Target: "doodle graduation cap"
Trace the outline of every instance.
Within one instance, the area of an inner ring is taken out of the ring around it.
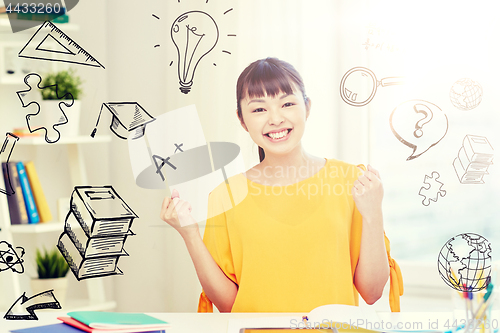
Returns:
[[[145,109],[136,102],[117,102],[115,103],[103,103],[94,129],[91,135],[92,139],[95,136],[102,112],[103,108],[105,107],[112,113],[112,119],[110,127],[111,131],[115,133],[120,139],[126,139],[130,136],[133,140],[142,137],[145,132],[145,125],[155,120]]]

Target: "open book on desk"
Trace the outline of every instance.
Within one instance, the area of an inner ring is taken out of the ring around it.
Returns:
[[[355,306],[334,304],[321,306],[312,310],[312,311],[301,316],[280,315],[254,318],[237,319],[229,320],[227,333],[240,333],[240,328],[312,328],[322,324],[325,328],[332,323],[345,323],[359,326],[361,328],[365,328],[365,323],[370,322],[379,322],[380,320],[378,316],[374,310],[367,308],[362,308]],[[361,318],[365,322],[361,323]],[[306,316],[308,320],[304,320]]]
[[[315,328],[336,328],[339,333],[348,332],[352,333],[383,332],[443,332],[443,331],[419,329],[397,329],[397,327],[392,327],[392,322],[389,328],[387,320],[383,321],[374,310],[370,308],[336,304],[331,304],[318,307],[314,309],[309,313],[305,313],[300,316],[292,316],[285,314],[281,316],[278,314],[253,318],[237,319],[229,319],[227,333],[240,333],[241,328],[290,328],[294,329]]]

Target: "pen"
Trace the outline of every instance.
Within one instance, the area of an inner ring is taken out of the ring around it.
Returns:
[[[484,271],[482,266],[481,265],[480,269],[479,286],[479,290],[480,290],[484,289],[485,283],[483,276]],[[481,318],[482,323],[481,323],[480,327],[481,327],[480,331],[481,333],[485,333],[485,324],[484,324],[488,317],[487,318],[486,311],[488,310],[485,310],[484,314]],[[483,300],[484,298],[485,294],[484,296],[483,294]],[[478,300],[479,302],[479,298],[478,296]]]
[[[470,315],[472,316],[474,312],[473,294],[473,293],[470,291],[467,293],[469,306]],[[478,299],[479,301],[479,298]]]
[[[496,284],[497,271],[495,268],[493,271],[493,274],[488,277],[486,281],[488,282],[485,282],[489,284],[493,281],[495,281]],[[490,306],[488,310],[487,317],[485,318],[490,318],[490,323],[491,325],[491,315],[492,307],[494,306]],[[493,330],[490,324],[488,332],[491,333],[493,332]],[[491,270],[490,273],[491,275]]]
[[[476,323],[472,329],[471,332],[474,332],[477,327],[479,326],[480,322],[481,321],[477,321],[477,319],[482,318],[484,314],[486,310],[486,309],[493,298],[494,297],[490,297],[487,301],[483,303],[481,307],[478,309],[477,314],[474,318],[476,319],[477,322]],[[470,326],[469,324],[468,326]]]
[[[483,302],[482,303],[474,314],[471,322],[468,322],[466,327],[465,328],[465,332],[467,333],[469,328],[471,325],[472,321],[476,321],[478,321],[477,322],[472,330],[472,332],[476,329],[479,324],[479,323],[478,319],[483,317],[485,312],[491,301],[494,297],[492,297],[493,283],[489,283],[487,289],[487,291],[483,298]]]
[[[458,291],[463,289],[460,286],[459,281],[451,266],[450,265],[450,270],[452,274],[452,277],[448,276],[449,278],[450,283],[457,289],[457,293],[459,296],[461,300],[462,297],[465,301],[466,310],[467,322],[469,321],[469,305],[467,301],[468,297],[468,295],[466,291],[466,287],[464,291]],[[464,286],[465,287],[465,283]]]
[[[467,289],[467,288],[464,282],[463,286],[464,290],[463,293],[465,301],[466,309],[466,319],[468,324],[470,318],[469,314],[470,312],[472,316],[472,305],[470,299],[471,301],[471,293],[466,291]]]
[[[462,289],[460,287],[459,281],[460,282],[453,270],[453,269],[450,265],[450,270],[453,276],[451,283],[458,288],[458,290]]]

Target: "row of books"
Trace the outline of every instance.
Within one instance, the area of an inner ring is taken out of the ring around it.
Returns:
[[[42,136],[42,131],[37,131],[31,132],[28,127],[16,127],[18,128],[13,128],[13,129],[10,133],[18,137],[38,137]]]
[[[66,14],[59,15],[47,14],[41,14],[21,13],[17,14],[17,20],[23,20],[40,21],[42,22],[47,21],[51,21],[55,23],[69,23],[69,16]]]
[[[37,173],[33,161],[26,162],[2,162],[2,169],[5,185],[9,209],[11,224],[31,224],[48,222],[52,220],[52,216]]]
[[[42,22],[47,21],[51,21],[55,23],[69,23],[69,17],[66,13],[66,7],[61,7],[58,9],[46,10],[52,7],[45,7],[43,3],[39,3],[39,7],[35,8],[32,6],[20,6],[12,8],[13,7],[0,7],[0,14],[9,14],[10,18],[19,20],[40,21]],[[26,2],[24,5],[28,5]]]

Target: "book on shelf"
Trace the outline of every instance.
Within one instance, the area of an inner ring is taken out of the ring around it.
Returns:
[[[51,21],[55,23],[68,23],[69,21],[69,16],[65,14],[60,15],[56,14],[30,13],[18,13],[17,15],[17,19],[20,20],[40,21],[42,22],[47,21]]]
[[[19,137],[39,137],[43,135],[39,132],[41,131],[30,132],[29,128],[27,127],[16,127],[18,128],[13,128],[12,133],[13,134]]]
[[[29,161],[24,164],[25,168],[31,188],[35,202],[37,208],[41,223],[48,222],[52,220],[52,215],[48,204],[40,181],[33,161]]]
[[[25,202],[26,209],[28,214],[28,220],[30,224],[39,223],[40,219],[31,188],[25,168],[23,162],[17,162],[16,166],[18,173],[22,191]]]
[[[52,220],[52,215],[33,161],[29,161],[25,163],[21,162],[6,162],[2,163],[2,170],[5,182],[9,178],[14,193],[7,196],[11,225],[48,222]]]
[[[14,193],[7,196],[10,218],[11,224],[28,224],[28,218],[21,187],[16,166],[17,162],[2,162],[2,168],[4,179],[6,183],[8,182],[7,177],[9,177]]]

